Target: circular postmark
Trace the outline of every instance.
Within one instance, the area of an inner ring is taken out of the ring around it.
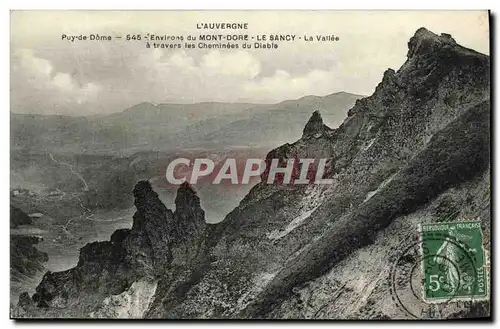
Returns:
[[[403,311],[407,317],[416,319],[440,317],[440,310],[452,302],[463,302],[467,303],[473,301],[477,275],[477,264],[475,254],[467,244],[454,236],[441,232],[426,232],[425,236],[420,234],[417,241],[413,241],[402,247],[390,269],[389,284],[391,296],[397,307]]]

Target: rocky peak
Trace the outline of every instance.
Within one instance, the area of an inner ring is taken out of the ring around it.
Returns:
[[[154,192],[149,182],[147,181],[139,181],[135,186],[133,190],[133,194],[135,198],[135,202],[134,203],[136,207],[140,210],[142,210],[138,208],[143,208],[147,205],[148,205],[150,201],[157,199],[158,199],[158,196],[156,192]]]
[[[323,121],[320,113],[319,110],[315,110],[312,115],[311,117],[305,126],[303,132],[303,137],[318,137],[324,133],[325,131],[329,129],[325,124],[324,126]]]
[[[47,272],[38,287],[32,299],[38,306],[51,307],[66,307],[77,300],[81,294],[85,295],[90,292],[105,295],[115,295],[121,293],[133,282],[141,278],[163,277],[176,268],[179,272],[186,271],[188,274],[192,267],[206,259],[205,229],[204,212],[201,207],[199,198],[191,186],[183,184],[179,187],[175,203],[177,208],[175,214],[162,203],[148,181],[138,181],[133,190],[137,210],[134,215],[133,225],[131,229],[119,229],[112,234],[109,241],[94,242],[86,244],[80,251],[79,261],[76,267],[60,272]],[[23,309],[30,308],[24,294],[19,306]]]
[[[186,182],[179,187],[175,201],[176,209],[174,214],[175,222],[176,236],[180,239],[192,238],[199,235],[201,231],[205,228],[204,212],[200,204],[200,199],[194,189]]]
[[[410,58],[418,55],[422,55],[430,53],[441,47],[447,45],[452,46],[456,46],[457,44],[455,40],[449,34],[443,33],[440,36],[422,27],[423,28],[418,29],[414,35],[410,40],[408,44],[409,51],[407,56]]]
[[[148,181],[139,181],[133,191],[137,210],[134,216],[134,222],[131,232],[131,236],[127,239],[130,249],[135,256],[145,254],[151,254],[151,265],[155,273],[161,273],[174,265],[185,265],[198,254],[199,243],[204,236],[205,226],[204,212],[200,204],[200,200],[193,188],[187,183],[182,184],[178,189],[175,201],[176,209],[174,213],[164,205]]]
[[[135,186],[133,190],[133,194],[135,198],[134,204],[137,209],[134,219],[133,230],[142,230],[145,222],[150,221],[164,225],[172,218],[173,214],[161,201],[158,197],[158,195],[152,188],[148,181],[139,181]]]
[[[182,214],[191,210],[201,210],[200,200],[193,188],[186,182],[182,183],[177,191],[177,195],[175,200],[176,210],[176,214]]]
[[[386,84],[392,81],[393,81],[396,76],[396,73],[393,69],[389,68],[384,72],[382,80],[382,84]]]

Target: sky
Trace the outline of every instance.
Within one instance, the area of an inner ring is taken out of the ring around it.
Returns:
[[[341,91],[370,96],[387,68],[398,69],[406,59],[408,41],[419,27],[425,27],[435,33],[450,33],[459,44],[489,55],[489,25],[487,11],[354,11],[106,11],[11,11],[11,111],[18,113],[77,115],[107,114],[120,111],[142,102],[163,103],[232,102],[271,103],[313,95],[321,96]],[[144,41],[125,41],[126,34],[142,34],[146,33],[175,36],[210,34],[248,34],[252,36],[276,34],[294,34],[298,37],[324,35],[338,36],[340,40],[333,42],[306,42],[302,40],[280,43],[278,49],[223,50],[189,49],[147,49]],[[248,30],[197,30],[197,23],[248,23]],[[122,40],[72,42],[62,39],[62,35],[88,35],[91,34],[122,36]]]

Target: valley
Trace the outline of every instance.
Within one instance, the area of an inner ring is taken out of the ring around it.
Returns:
[[[228,157],[244,161],[249,158],[264,159],[269,149],[279,144],[275,134],[279,131],[284,139],[289,135],[278,127],[292,124],[289,133],[296,134],[293,124],[302,125],[309,115],[302,108],[313,106],[323,106],[329,102],[338,102],[345,112],[359,96],[342,93],[325,98],[313,97],[272,105],[232,104],[156,105],[144,103],[122,112],[103,117],[78,117],[11,115],[11,204],[29,215],[36,214],[31,224],[11,229],[11,235],[36,236],[43,238],[35,247],[49,256],[43,271],[38,271],[36,275],[12,284],[11,301],[16,302],[21,291],[32,293],[46,271],[62,271],[77,265],[81,247],[93,241],[105,241],[115,230],[131,228],[134,212],[132,190],[138,180],[149,180],[163,203],[170,207],[174,204],[177,188],[165,179],[167,165],[175,158],[211,158],[219,168]],[[200,197],[207,223],[218,223],[239,203],[257,181],[243,185],[215,185],[207,179],[200,179],[194,188]],[[335,121],[341,119],[336,106],[328,117]],[[253,140],[253,146],[243,140],[251,135]],[[270,106],[277,115],[271,115],[266,111]],[[294,122],[289,119],[298,111],[299,115]],[[249,135],[240,135],[244,130]],[[257,127],[261,132],[255,134]]]

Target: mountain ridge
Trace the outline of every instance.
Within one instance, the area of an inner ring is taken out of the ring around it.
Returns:
[[[142,105],[154,108],[165,106],[184,106],[209,105],[237,105],[245,107],[254,107],[276,105],[289,102],[293,102],[310,98],[315,98],[313,99],[335,96],[366,97],[366,95],[357,94],[344,91],[337,92],[334,92],[323,96],[317,95],[305,95],[295,99],[287,99],[277,102],[266,103],[250,102],[243,102],[233,101],[229,102],[217,101],[207,101],[191,103],[179,103],[171,102],[153,103],[148,101],[144,101],[131,106],[119,111],[105,114],[93,114],[86,116],[85,115],[77,116],[50,113],[50,114],[39,113],[17,112],[10,111],[11,115],[29,116],[52,117],[79,118],[85,117],[83,118],[93,117],[97,115],[100,117],[118,114],[127,111],[138,110]]]
[[[341,104],[325,110],[332,114],[332,120],[340,121],[348,109],[359,96],[345,93],[336,93],[324,97],[314,96],[267,105],[236,103],[201,103],[184,105],[166,104],[157,106],[150,103],[142,103],[121,112],[97,117],[74,117],[58,115],[21,114],[11,113],[11,148],[16,149],[27,149],[35,151],[46,149],[52,152],[99,154],[130,154],[141,151],[196,147],[206,147],[219,143],[241,145],[241,142],[233,141],[231,135],[234,129],[241,132],[239,127],[231,128],[231,124],[247,126],[251,124],[254,116],[257,123],[264,122],[270,127],[262,132],[269,135],[259,135],[249,136],[254,143],[267,145],[268,141],[276,140],[274,129],[287,131],[279,138],[286,139],[294,138],[293,130],[284,123],[292,121],[295,129],[305,121],[305,112],[297,119],[290,121],[290,115],[307,106],[308,101],[315,103],[335,104],[334,100],[338,99]],[[280,111],[278,116],[273,116],[272,110]]]

